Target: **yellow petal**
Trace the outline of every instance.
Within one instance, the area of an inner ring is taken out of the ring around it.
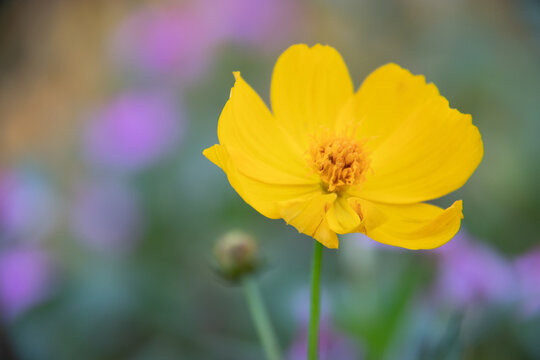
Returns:
[[[300,148],[284,134],[277,124],[274,118],[264,103],[257,94],[242,78],[237,71],[235,75],[236,81],[234,86],[231,90],[231,94],[220,116],[218,123],[218,137],[221,145],[225,145],[236,166],[241,166],[241,162],[235,160],[236,154],[245,154],[244,158],[249,157],[251,163],[258,162],[278,171],[299,177],[309,176],[311,172],[304,158],[305,150]]]
[[[319,181],[304,159],[304,155],[294,142],[289,141],[278,126],[267,108],[259,97],[241,77],[239,73],[235,73],[236,81],[235,85],[231,91],[231,95],[219,118],[218,133],[220,144],[206,150],[202,153],[222,169],[227,175],[232,186],[245,201],[264,215],[271,218],[280,218],[280,210],[276,203],[283,201],[290,201],[306,195],[320,192],[320,186]]]
[[[225,166],[225,163],[230,159],[224,157],[225,154],[220,150],[220,146],[221,145],[217,144],[208,148],[203,151],[203,155],[206,157],[213,163],[225,171],[226,164]]]
[[[362,211],[366,220],[371,218],[380,219],[381,213],[385,217],[384,221],[379,223],[374,227],[366,224],[365,232],[367,236],[381,243],[411,249],[429,249],[439,247],[451,239],[459,229],[462,217],[462,201],[460,200],[445,210],[433,205],[421,203],[406,205],[392,205],[362,201]]]
[[[226,146],[229,155],[238,171],[246,176],[265,183],[280,185],[312,185],[318,188],[320,181],[315,173],[309,169],[304,169],[300,172],[298,168],[294,168],[295,165],[292,159],[284,160],[290,162],[290,169],[281,169],[273,166],[258,159],[247,153],[230,146]]]
[[[202,152],[206,157],[217,165],[226,173],[231,185],[242,198],[246,202],[262,214],[270,218],[276,219],[281,217],[281,208],[278,202],[289,201],[321,192],[320,184],[316,183],[295,184],[275,183],[265,182],[246,175],[235,163],[224,145],[215,145]],[[269,180],[279,181],[279,173]]]
[[[314,196],[306,197],[291,201],[280,203],[281,211],[281,217],[289,224],[295,227],[298,231],[307,235],[311,236],[328,248],[338,248],[338,239],[336,233],[330,229],[326,219],[326,213],[336,198],[336,194],[318,194]]]
[[[326,218],[328,222],[330,228],[337,233],[342,234],[349,233],[355,231],[359,227],[361,220],[356,210],[350,205],[348,200],[344,197],[338,197],[326,214]]]
[[[472,124],[471,116],[450,108],[446,99],[440,95],[434,84],[426,84],[424,76],[416,76],[394,64],[389,64],[378,69],[367,78],[355,96],[345,107],[340,116],[338,128],[345,128],[356,122],[354,129],[358,137],[365,139],[370,156],[370,170],[361,186],[351,191],[352,195],[375,201],[400,204],[420,202],[440,197],[462,186],[471,175],[481,161],[483,154],[483,145],[478,129]]]
[[[241,186],[238,180],[238,175],[236,169],[232,165],[230,158],[226,150],[220,145],[216,144],[208,148],[203,151],[203,155],[216,165],[222,169],[226,174],[232,187],[238,192],[243,192],[240,187]]]
[[[334,48],[317,44],[311,48],[302,44],[290,46],[279,58],[274,69],[271,87],[271,98],[272,110],[281,127],[299,143],[305,147],[313,134],[321,129],[333,129],[339,113],[346,101],[353,93],[353,86],[346,66],[341,56]]]

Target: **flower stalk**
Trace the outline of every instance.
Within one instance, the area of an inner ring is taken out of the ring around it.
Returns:
[[[257,286],[252,276],[247,275],[242,278],[242,283],[250,311],[252,317],[259,337],[264,351],[268,360],[280,360],[281,358],[279,346],[272,327]]]
[[[311,285],[311,294],[310,317],[308,339],[308,360],[318,360],[319,331],[320,305],[320,279],[322,260],[323,246],[320,242],[315,241],[312,264]]]

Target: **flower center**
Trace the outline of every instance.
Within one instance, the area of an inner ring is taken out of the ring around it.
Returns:
[[[339,191],[341,187],[359,184],[364,180],[366,171],[369,165],[369,160],[363,146],[363,143],[357,140],[342,138],[333,138],[316,141],[310,150],[311,160],[312,167],[317,171],[326,187],[329,192]]]

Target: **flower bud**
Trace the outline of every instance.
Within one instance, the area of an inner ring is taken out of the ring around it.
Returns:
[[[235,230],[227,233],[220,239],[217,242],[214,248],[214,253],[218,264],[219,272],[227,279],[234,282],[238,280],[243,276],[254,272],[258,266],[257,255],[257,244],[254,238],[250,235],[241,231]]]

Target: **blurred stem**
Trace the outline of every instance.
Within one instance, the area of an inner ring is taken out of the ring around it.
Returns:
[[[319,241],[315,241],[312,264],[311,285],[311,302],[310,317],[308,339],[308,360],[317,360],[318,356],[319,332],[320,304],[320,277],[322,260],[323,246]]]
[[[281,358],[278,344],[272,327],[257,286],[254,280],[251,276],[244,276],[242,281],[250,312],[254,322],[264,351],[268,360],[278,360]]]

